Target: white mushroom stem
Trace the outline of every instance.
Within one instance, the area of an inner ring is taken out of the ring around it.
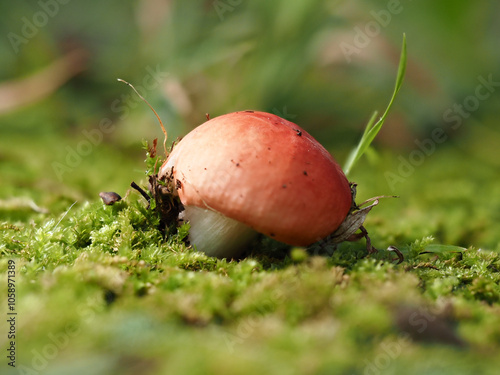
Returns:
[[[235,220],[229,218],[217,212],[210,210],[194,206],[186,206],[179,216],[179,218],[190,223],[189,240],[195,249],[203,252],[210,256],[221,258],[235,258],[241,255],[251,240],[258,234],[253,229]]]

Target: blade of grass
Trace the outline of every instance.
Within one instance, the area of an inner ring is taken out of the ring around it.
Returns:
[[[375,111],[368,122],[362,137],[356,148],[351,152],[344,167],[344,172],[347,176],[354,165],[366,151],[380,130],[384,122],[395,99],[395,98],[401,87],[405,73],[407,56],[406,51],[406,35],[403,34],[402,48],[396,81],[394,91],[387,107],[384,113],[376,123],[375,122],[378,112]]]
[[[430,244],[426,246],[425,246],[422,253],[440,253],[459,252],[463,252],[467,250],[466,248],[453,245],[434,244]]]

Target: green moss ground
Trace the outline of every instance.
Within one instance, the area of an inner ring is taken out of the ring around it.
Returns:
[[[53,138],[45,143],[24,141],[23,150],[15,145],[22,140],[15,135],[2,142],[2,188],[0,199],[0,260],[2,308],[1,331],[2,352],[6,354],[6,275],[9,260],[16,260],[17,370],[10,373],[37,374],[257,374],[496,374],[500,365],[500,256],[500,235],[496,229],[500,201],[494,165],[476,160],[469,151],[470,143],[443,145],[391,190],[384,173],[398,170],[398,154],[381,152],[376,158],[361,161],[350,178],[358,183],[358,200],[381,194],[398,194],[400,198],[384,199],[371,213],[365,224],[379,253],[367,258],[363,243],[345,244],[330,255],[331,248],[316,254],[290,248],[265,240],[255,243],[252,255],[240,261],[215,260],[185,247],[182,241],[185,230],[164,242],[155,227],[156,217],[146,210],[142,198],[134,191],[116,206],[103,206],[97,192],[112,189],[123,195],[132,180],[144,182],[142,153],[117,150],[103,143],[71,173],[66,174],[63,183],[57,182],[45,149],[70,140]],[[383,250],[390,245],[397,245],[405,255],[405,261],[396,266],[392,254]],[[33,201],[49,213],[35,212],[28,202]],[[1,374],[10,371],[2,354]],[[26,149],[41,156],[33,159]],[[452,245],[466,248],[438,246],[431,245]]]

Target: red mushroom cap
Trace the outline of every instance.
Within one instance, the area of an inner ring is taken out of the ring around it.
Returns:
[[[340,167],[326,149],[304,130],[293,123],[270,113],[251,111],[243,111],[226,114],[209,120],[192,131],[177,144],[160,170],[159,177],[169,176],[173,168],[173,176],[181,202],[186,206],[192,205],[213,210],[249,226],[259,232],[285,243],[303,246],[311,244],[334,232],[346,217],[351,207],[351,192],[349,183]]]

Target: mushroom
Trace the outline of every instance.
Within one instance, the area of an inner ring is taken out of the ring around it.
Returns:
[[[167,185],[171,194],[179,198],[184,208],[179,214],[179,219],[190,222],[189,241],[198,250],[219,258],[236,258],[245,250],[245,246],[256,234],[260,233],[290,245],[307,246],[331,235],[343,223],[353,207],[353,196],[350,185],[341,168],[327,150],[303,129],[293,123],[273,114],[254,111],[241,111],[227,114],[211,119],[193,130],[176,145],[159,171],[160,186]]]

